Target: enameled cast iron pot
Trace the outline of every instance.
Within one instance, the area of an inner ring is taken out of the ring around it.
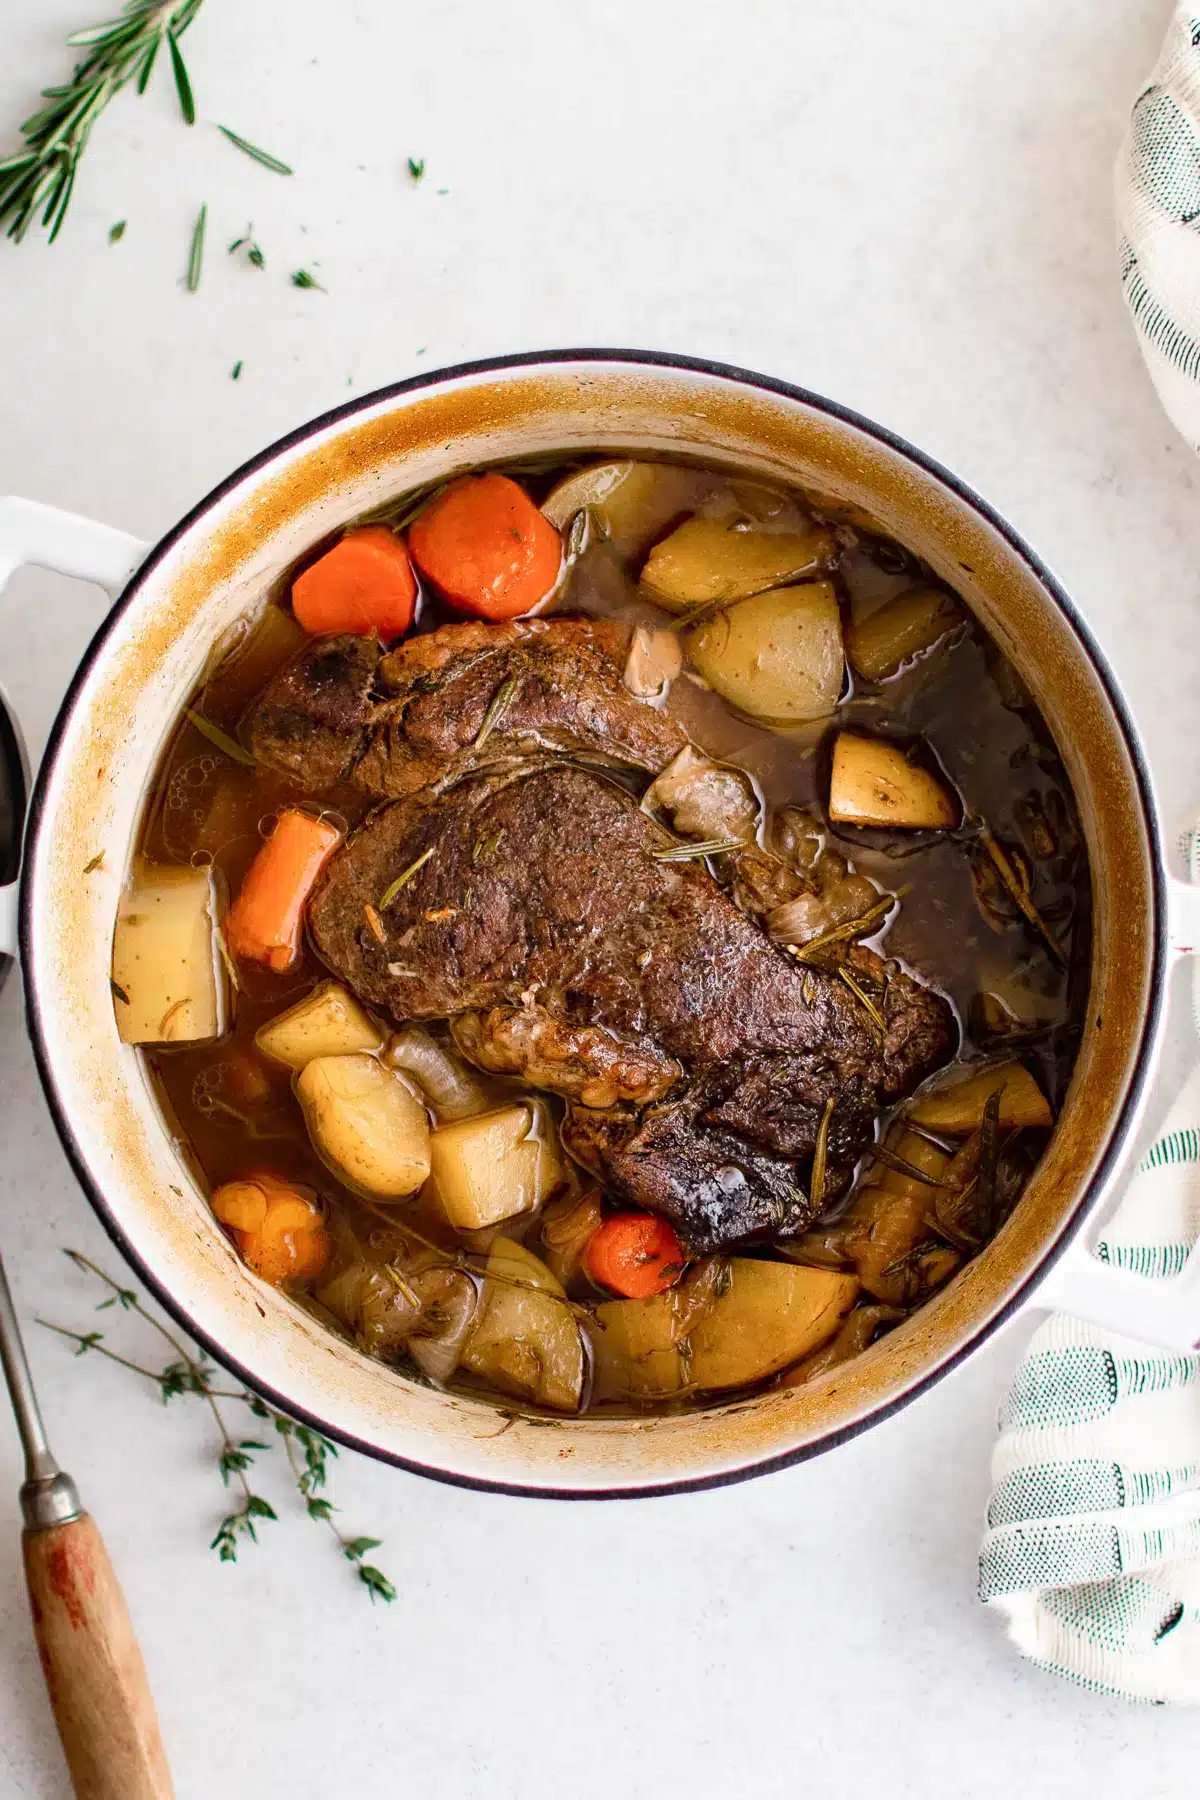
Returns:
[[[23,501],[0,501],[0,582],[24,562],[98,582],[117,597],[83,659],[58,716],[31,801],[20,887],[0,890],[0,951],[19,944],[30,1032],[51,1109],[75,1171],[110,1234],[163,1304],[208,1351],[274,1402],[355,1448],[442,1479],[518,1492],[572,1497],[673,1491],[736,1479],[827,1449],[929,1386],[1034,1294],[1139,1335],[1189,1347],[1200,1333],[1196,1258],[1177,1282],[1152,1284],[1107,1268],[1070,1241],[1116,1182],[1144,1101],[1163,1022],[1167,968],[1200,934],[1199,891],[1166,876],[1145,760],[1115,681],[1066,595],[1010,527],[949,473],[867,420],[803,391],[735,369],[648,354],[569,352],[475,364],[407,382],[341,408],[284,439],[231,476],[151,551],[123,533]],[[534,454],[611,451],[692,456],[816,490],[911,546],[966,600],[1023,676],[1051,727],[1078,799],[1091,862],[1095,919],[1091,990],[1079,1064],[1049,1146],[1016,1211],[989,1248],[918,1314],[854,1362],[795,1392],[771,1391],[690,1416],[514,1425],[499,1434],[487,1403],[414,1385],[331,1336],[239,1262],[178,1153],[134,1052],[118,1043],[108,979],[113,921],[156,758],[217,637],[307,548],[340,524],[400,492],[472,465]],[[104,865],[85,877],[84,866],[103,848]]]

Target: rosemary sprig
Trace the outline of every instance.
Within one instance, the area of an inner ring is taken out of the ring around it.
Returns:
[[[233,255],[245,247],[247,261],[251,266],[260,271],[265,269],[265,255],[252,235],[252,227],[248,227],[245,234],[231,242],[228,247],[228,254]]]
[[[218,130],[236,147],[249,157],[271,171],[288,177],[294,173],[291,167],[269,153],[245,139],[228,127],[218,123]]]
[[[70,201],[80,161],[97,120],[117,92],[135,79],[138,93],[144,93],[161,46],[166,41],[184,122],[194,124],[196,105],[178,42],[199,12],[203,0],[129,0],[118,16],[102,25],[74,33],[67,40],[68,46],[86,52],[66,83],[42,90],[44,105],[21,125],[22,148],[0,163],[0,225],[19,243],[39,216],[53,242],[61,229]]]
[[[396,896],[433,855],[436,846],[430,846],[394,879],[377,902],[377,910],[382,913]]]
[[[651,853],[660,862],[682,862],[717,855],[744,848],[743,840],[727,837],[691,843],[680,843]]]
[[[1010,859],[982,816],[976,815],[967,821],[975,827],[978,839],[1010,896],[1025,919],[1042,938],[1058,966],[1065,971],[1069,966],[1067,956],[1060,942],[1047,925],[1030,897],[1027,883],[1022,882]]]
[[[334,1521],[335,1508],[326,1494],[329,1458],[338,1456],[336,1446],[317,1432],[271,1409],[251,1391],[215,1386],[213,1369],[191,1353],[185,1343],[148,1310],[135,1289],[124,1287],[83,1254],[69,1249],[65,1253],[77,1268],[101,1281],[110,1292],[96,1310],[118,1307],[141,1318],[172,1348],[174,1359],[159,1371],[107,1347],[100,1331],[80,1332],[40,1319],[36,1322],[75,1343],[77,1357],[92,1351],[155,1384],[164,1403],[189,1394],[202,1398],[211,1410],[221,1440],[216,1464],[224,1486],[238,1489],[241,1505],[222,1518],[210,1546],[223,1562],[235,1562],[243,1540],[257,1542],[257,1524],[278,1519],[272,1504],[251,1488],[248,1477],[256,1457],[270,1449],[260,1438],[235,1438],[218,1403],[222,1401],[244,1405],[255,1419],[272,1426],[285,1448],[294,1482],[310,1519],[330,1525],[343,1557],[351,1563],[372,1599],[393,1600],[397,1590],[383,1573],[363,1560],[368,1551],[378,1547],[379,1539],[345,1537]]]
[[[202,273],[207,219],[207,203],[201,206],[194,225],[185,279],[186,288],[189,293],[195,293],[199,287]]]

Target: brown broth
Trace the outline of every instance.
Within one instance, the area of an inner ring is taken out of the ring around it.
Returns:
[[[785,732],[741,716],[686,672],[672,687],[666,705],[701,749],[748,772],[764,803],[764,843],[780,806],[808,808],[826,824],[826,844],[886,889],[910,887],[890,926],[870,942],[950,998],[962,1028],[961,1061],[973,1062],[1007,1048],[983,1013],[981,994],[997,995],[1025,1030],[1011,1041],[1057,1110],[1069,1080],[1084,1003],[1089,936],[1087,867],[1070,789],[1048,731],[1011,668],[969,615],[958,631],[891,679],[873,686],[851,678],[833,717]],[[362,1259],[379,1267],[403,1251],[405,1222],[451,1253],[477,1251],[479,1244],[454,1232],[426,1192],[403,1204],[367,1203],[340,1183],[311,1147],[287,1071],[255,1048],[255,1031],[329,975],[308,945],[285,976],[242,962],[233,1027],[218,1044],[145,1051],[158,1093],[201,1180],[210,1189],[259,1169],[309,1184],[322,1195],[338,1248],[335,1271]],[[1068,951],[1069,969],[1060,970],[999,888],[989,920],[978,904],[965,833],[889,832],[827,826],[824,810],[832,735],[846,725],[926,745],[970,812],[982,814],[1002,843],[1028,860],[1032,900]],[[228,891],[235,894],[279,806],[314,800],[353,827],[370,807],[355,790],[304,796],[283,777],[232,762],[184,717],[156,770],[138,850],[154,863],[211,862]],[[260,617],[225,646],[189,704],[232,735],[249,701],[302,640],[286,609],[288,577]],[[552,611],[607,615],[632,623],[663,624],[663,614],[638,594],[636,559],[603,539],[585,548]],[[845,621],[866,614],[915,579],[935,579],[900,547],[842,526],[843,550],[835,576]],[[744,509],[767,529],[789,528],[817,512],[799,493],[766,502],[759,487],[703,468],[684,474],[685,512]],[[516,471],[536,501],[576,463]],[[422,591],[414,631],[434,630],[448,617],[433,596]],[[1058,847],[1050,854],[1036,816],[1048,810],[1058,827]],[[347,1331],[346,1322],[310,1295],[307,1301],[333,1329]],[[539,1217],[512,1232],[539,1250]],[[569,1291],[580,1301],[595,1301],[596,1292],[578,1280]],[[511,1082],[492,1081],[498,1101],[522,1090]],[[704,1395],[689,1395],[658,1405],[704,1404]],[[327,547],[328,540],[302,559],[293,575]]]

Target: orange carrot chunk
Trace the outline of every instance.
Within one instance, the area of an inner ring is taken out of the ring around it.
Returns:
[[[528,612],[548,596],[559,578],[564,554],[560,535],[515,481],[496,472],[456,480],[424,509],[409,529],[408,546],[416,565],[453,611],[492,621],[506,620]]]
[[[298,623],[311,635],[366,635],[374,631],[386,642],[400,637],[412,624],[417,596],[417,582],[403,541],[386,526],[376,525],[351,531],[296,579],[292,588],[292,608]]]
[[[254,859],[225,923],[226,946],[236,956],[262,962],[275,972],[285,972],[299,952],[304,906],[324,862],[341,837],[335,825],[292,808],[281,813],[271,833]]]
[[[329,1258],[330,1242],[314,1190],[284,1183],[271,1175],[256,1174],[248,1178],[223,1184],[212,1195],[211,1205],[216,1218],[230,1230],[241,1257],[252,1270],[270,1284],[279,1287],[310,1279],[321,1272]]]
[[[670,1288],[682,1273],[687,1259],[679,1239],[668,1223],[650,1214],[629,1212],[610,1216],[588,1242],[584,1255],[584,1268],[594,1283],[626,1298],[644,1299]]]

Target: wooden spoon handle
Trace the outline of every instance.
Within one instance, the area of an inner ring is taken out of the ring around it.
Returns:
[[[86,1513],[66,1523],[24,1534],[24,1558],[35,1631],[49,1693],[78,1800],[171,1800],[173,1790],[144,1665],[118,1582],[94,1521]]]

